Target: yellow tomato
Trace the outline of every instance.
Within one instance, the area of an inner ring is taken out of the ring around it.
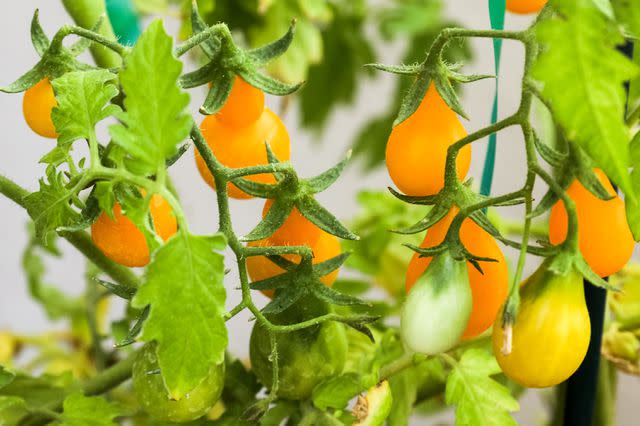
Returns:
[[[57,138],[57,133],[51,117],[52,110],[57,104],[52,86],[47,78],[45,78],[24,92],[23,103],[23,114],[28,125],[36,133],[47,138]]]
[[[493,347],[496,358],[504,373],[510,378],[526,387],[542,388],[556,385],[566,380],[578,369],[586,354],[590,339],[590,320],[585,301],[582,276],[574,270],[564,276],[558,275],[547,269],[550,260],[546,260],[540,267],[521,287],[521,304],[513,328],[511,353],[506,355],[501,352],[504,336],[504,331],[500,324],[502,316],[500,312],[493,330]]]

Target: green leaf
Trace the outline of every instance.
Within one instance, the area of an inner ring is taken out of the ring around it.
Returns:
[[[594,6],[591,0],[557,1],[551,2],[561,13],[539,23],[536,34],[545,47],[533,67],[533,76],[543,84],[542,95],[550,105],[555,119],[565,131],[568,139],[580,145],[599,167],[622,189],[629,199],[634,199],[635,195],[628,172],[629,160],[629,132],[624,123],[625,99],[623,84],[637,73],[638,68],[615,48],[624,40],[613,23]]]
[[[616,18],[624,27],[625,31],[637,38],[640,38],[640,8],[636,0],[612,0],[611,2]]]
[[[224,352],[228,342],[224,318],[226,293],[223,284],[224,271],[223,256],[219,253],[226,245],[224,237],[220,234],[212,236],[194,236],[182,230],[157,250],[147,270],[146,281],[139,289],[132,302],[133,306],[141,309],[151,304],[150,316],[144,323],[141,340],[147,342],[156,341],[158,345],[158,359],[166,387],[171,398],[179,400],[184,397],[208,375],[210,366],[224,361]]]
[[[124,68],[119,75],[121,84],[126,96],[124,101],[125,111],[116,116],[123,123],[110,126],[109,130],[114,142],[126,150],[130,157],[128,167],[134,172],[140,174],[151,174],[156,172],[158,168],[164,167],[165,160],[175,155],[178,150],[178,146],[189,134],[192,120],[186,109],[189,103],[189,95],[180,90],[178,83],[183,64],[173,56],[172,39],[165,31],[160,20],[155,20],[142,34],[131,52],[125,59]]]
[[[68,396],[63,403],[63,411],[60,422],[60,426],[118,426],[114,419],[122,414],[120,410],[115,404],[108,402],[102,397],[87,397],[79,393],[75,393]]]
[[[77,71],[68,73],[52,81],[58,104],[52,111],[51,117],[59,134],[58,139],[58,144],[67,144],[79,139],[95,139],[95,127],[98,122],[120,111],[119,107],[108,102],[118,94],[118,90],[113,82],[116,76],[106,70],[93,70],[91,71]]]
[[[1,365],[0,366],[0,388],[1,388],[7,385],[12,382],[15,377],[15,374],[7,370]]]
[[[36,235],[44,244],[48,235],[52,232],[61,227],[69,227],[76,223],[80,218],[80,214],[70,206],[69,199],[74,195],[65,186],[64,177],[62,173],[58,174],[54,169],[48,170],[48,184],[44,179],[40,179],[39,183],[40,187],[38,191],[29,195],[24,199],[27,210],[35,225]]]
[[[32,377],[23,373],[16,372],[13,380],[0,389],[0,400],[7,396],[12,397],[18,397],[24,400],[27,406],[41,407],[56,401],[62,396],[66,394],[73,381],[73,377],[69,374],[58,376],[43,375],[39,377]]]
[[[501,372],[499,365],[493,356],[481,349],[470,349],[463,354],[459,362],[454,365],[447,380],[445,396],[447,404],[456,406],[456,425],[483,425],[488,426],[517,425],[515,421],[508,412],[519,410],[519,404],[511,395],[507,388],[490,377]]]
[[[26,404],[23,398],[12,396],[0,396],[0,426],[13,426],[17,425],[21,418],[28,413]]]
[[[332,377],[316,386],[313,391],[312,396],[312,400],[314,405],[321,410],[327,410],[327,408],[333,408],[341,410],[345,408],[351,399],[365,389],[358,374],[354,373],[346,373],[341,375]]]

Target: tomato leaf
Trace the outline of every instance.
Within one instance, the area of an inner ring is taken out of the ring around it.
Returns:
[[[0,364],[0,388],[1,388],[7,385],[12,382],[15,377],[15,374],[7,370],[2,366]]]
[[[114,83],[116,76],[106,70],[94,70],[90,71],[76,71],[68,73],[52,81],[58,105],[53,108],[51,116],[58,133],[58,144],[68,144],[76,140],[95,138],[95,125],[104,119],[120,111],[120,107],[107,103],[118,94],[118,90]]]
[[[35,225],[36,236],[45,244],[49,234],[59,228],[71,226],[80,220],[80,215],[77,211],[73,209],[69,202],[70,198],[74,195],[64,186],[64,178],[62,173],[58,174],[54,169],[47,170],[47,178],[48,182],[41,178],[39,182],[40,187],[38,191],[27,196],[24,200],[27,210]]]
[[[508,412],[519,410],[519,404],[511,395],[507,388],[490,377],[501,372],[500,368],[495,358],[485,351],[480,349],[470,349],[465,352],[459,362],[455,364],[447,380],[445,395],[446,403],[450,405],[456,405],[456,425],[516,425],[515,421]]]
[[[314,405],[321,410],[327,410],[329,407],[341,410],[345,409],[350,400],[356,395],[366,388],[361,383],[360,375],[352,372],[332,377],[321,383],[314,388],[312,395],[312,400]]]
[[[640,38],[640,8],[635,0],[612,0],[611,2],[616,18],[624,27],[629,34],[637,38]]]
[[[158,360],[169,395],[175,399],[181,399],[199,384],[209,374],[210,366],[224,361],[224,352],[228,342],[224,319],[226,294],[223,285],[224,269],[223,256],[217,252],[225,248],[225,238],[220,234],[209,236],[194,236],[182,230],[156,251],[148,268],[145,282],[139,289],[132,302],[133,307],[141,309],[151,304],[150,314],[143,327],[141,340],[147,342],[156,341],[158,345]]]
[[[59,425],[62,426],[118,426],[113,419],[122,414],[120,408],[113,403],[108,402],[102,397],[87,397],[79,393],[75,393],[68,396],[63,403],[63,411]]]
[[[614,24],[594,6],[591,0],[556,0],[551,2],[561,12],[539,23],[536,34],[545,47],[533,66],[532,75],[543,84],[541,93],[549,104],[556,120],[566,132],[568,139],[580,145],[599,167],[622,189],[629,199],[636,199],[628,172],[629,160],[629,133],[624,121],[625,96],[622,83],[634,76],[639,69],[616,49],[616,45],[624,40]]]
[[[157,20],[150,24],[141,36],[131,52],[125,59],[124,68],[119,75],[121,84],[126,96],[124,101],[125,111],[117,115],[121,123],[110,126],[109,130],[114,142],[125,150],[129,155],[128,167],[135,173],[148,175],[155,173],[159,167],[163,167],[165,160],[177,154],[179,144],[189,135],[192,120],[186,109],[189,103],[189,95],[180,90],[177,83],[182,69],[182,63],[173,56],[172,39],[165,31],[161,21]]]
[[[28,414],[26,403],[23,398],[12,396],[0,396],[0,426],[12,426],[17,424],[24,415]]]

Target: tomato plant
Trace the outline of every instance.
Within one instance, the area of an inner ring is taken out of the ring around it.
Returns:
[[[467,29],[449,20],[445,13],[468,10],[439,0],[367,1],[193,1],[60,0],[72,20],[52,33],[35,10],[29,30],[36,60],[1,92],[22,93],[24,118],[35,133],[51,138],[28,189],[0,174],[0,192],[30,217],[22,263],[27,293],[57,327],[41,334],[24,333],[22,319],[0,317],[0,425],[161,425],[408,425],[417,418],[453,408],[456,425],[513,425],[526,388],[556,387],[546,423],[575,423],[576,412],[590,424],[612,425],[617,371],[640,376],[640,272],[630,259],[640,235],[640,67],[628,50],[640,35],[635,3],[619,0],[488,1],[491,28]],[[494,67],[470,74],[467,66],[477,45],[493,40]],[[497,80],[513,73],[522,77],[513,104],[505,107]],[[211,212],[189,178],[197,171],[215,194]],[[396,81],[393,92],[371,90],[365,72]],[[68,251],[77,250],[84,258],[81,291],[68,291],[80,269]],[[32,171],[24,157],[7,148],[3,159]],[[57,285],[49,266],[65,259],[64,283]],[[401,65],[376,63],[402,45]],[[524,58],[500,51],[504,40],[522,47]],[[493,99],[470,88],[492,76],[481,89],[494,88]],[[367,170],[386,164],[387,174],[365,175],[353,162]],[[329,167],[319,163],[324,149],[339,160]],[[364,191],[353,198],[343,172]],[[310,148],[298,125],[322,142]],[[337,146],[353,135],[352,150],[337,152]],[[360,211],[354,218],[346,214],[354,200]],[[179,29],[162,21],[169,15],[179,21]],[[541,258],[534,273],[527,276],[534,256]],[[302,170],[311,158],[315,175]],[[14,217],[2,211],[9,231]],[[516,18],[504,11],[532,15]],[[23,40],[7,33],[4,40]]]

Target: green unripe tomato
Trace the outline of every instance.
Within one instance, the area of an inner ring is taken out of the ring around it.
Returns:
[[[276,337],[278,354],[279,378],[278,396],[285,399],[298,400],[308,398],[315,386],[327,378],[341,373],[345,364],[348,346],[344,324],[330,321],[312,327],[288,333],[281,333]],[[270,360],[271,350],[269,335],[266,329],[257,322],[251,334],[250,345],[250,356],[252,367],[258,378],[268,389],[272,389],[272,364]],[[282,325],[302,322],[327,313],[328,309],[324,303],[314,300],[301,302],[278,314],[266,316],[272,323]]]
[[[161,375],[155,372],[159,369],[155,344],[147,344],[139,353],[133,367],[133,385],[139,402],[148,414],[160,421],[181,423],[194,420],[205,415],[220,397],[224,386],[224,363],[212,367],[209,374],[204,381],[180,400],[170,400]]]

